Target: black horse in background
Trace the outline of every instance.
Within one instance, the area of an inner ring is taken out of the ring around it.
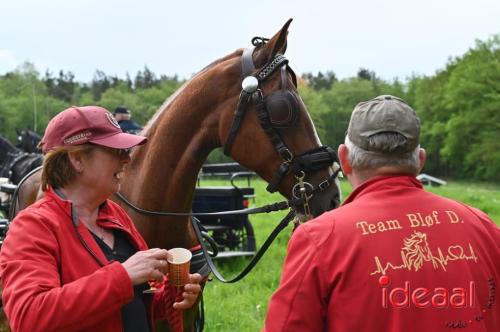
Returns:
[[[10,182],[17,185],[25,175],[42,164],[43,157],[39,150],[36,147],[38,143],[40,136],[29,130],[25,129],[20,131],[16,130],[19,136],[20,141],[19,145],[22,149],[13,145],[10,141],[0,135],[0,177],[8,178]],[[38,137],[38,141],[36,141],[36,137]]]

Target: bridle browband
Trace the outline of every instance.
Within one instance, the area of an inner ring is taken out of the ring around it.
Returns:
[[[299,103],[296,96],[287,88],[288,73],[291,74],[293,82],[296,86],[295,72],[288,66],[288,61],[283,54],[278,53],[257,72],[252,57],[255,48],[245,49],[241,57],[242,69],[242,88],[231,125],[224,146],[224,153],[229,156],[237,134],[247,110],[253,101],[258,117],[261,126],[283,161],[265,190],[272,193],[277,191],[280,183],[286,175],[292,173],[297,181],[292,190],[293,198],[303,198],[304,214],[310,216],[308,201],[315,193],[323,191],[332,185],[339,172],[338,158],[334,150],[326,145],[305,152],[299,155],[294,155],[285,143],[277,129],[289,127],[293,125],[298,116],[299,108]],[[281,78],[281,90],[264,97],[259,85],[265,81],[279,69]],[[333,172],[329,177],[316,186],[304,181],[306,175],[333,165]],[[267,41],[261,38],[254,38],[251,42],[259,48]],[[273,114],[279,113],[278,120]],[[275,108],[281,108],[278,112]]]

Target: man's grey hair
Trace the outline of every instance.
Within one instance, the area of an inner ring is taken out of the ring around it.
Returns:
[[[348,150],[348,156],[351,166],[356,169],[364,171],[369,170],[374,170],[381,167],[388,166],[400,168],[401,172],[408,173],[418,174],[420,170],[420,162],[419,157],[420,145],[416,147],[413,151],[401,153],[397,153],[398,148],[405,139],[401,134],[385,132],[374,135],[369,138],[369,146],[378,152],[365,150],[352,143],[347,135],[345,138],[345,144]]]

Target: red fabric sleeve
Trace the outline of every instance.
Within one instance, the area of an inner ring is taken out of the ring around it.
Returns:
[[[4,287],[2,297],[6,314],[14,331],[47,331],[60,330],[71,331],[90,327],[118,310],[133,298],[133,289],[130,278],[122,265],[116,262],[99,269],[93,273],[61,286],[58,263],[59,259],[58,243],[53,230],[48,227],[43,218],[35,213],[25,213],[19,215],[12,224],[7,237],[1,251],[1,264],[3,271],[2,280]],[[78,262],[77,255],[74,262]]]
[[[318,258],[321,254],[311,236],[307,231],[305,225],[301,225],[294,233],[289,243],[287,256],[285,262],[279,287],[272,296],[270,301],[266,318],[265,326],[263,330],[268,332],[281,331],[293,332],[294,331],[323,331],[326,305],[322,299],[322,272],[318,262]]]

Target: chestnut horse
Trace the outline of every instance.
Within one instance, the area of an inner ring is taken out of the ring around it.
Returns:
[[[254,51],[240,49],[210,64],[188,81],[162,105],[143,130],[142,134],[148,137],[148,143],[134,148],[128,165],[123,176],[120,192],[132,203],[144,209],[156,211],[183,212],[191,211],[193,195],[199,170],[211,151],[224,145],[231,157],[245,167],[254,171],[287,198],[292,198],[292,191],[298,180],[297,174],[305,175],[304,180],[310,184],[309,190],[320,187],[308,201],[311,214],[316,216],[339,205],[340,193],[337,181],[332,178],[332,160],[327,158],[327,165],[313,169],[300,167],[309,160],[314,164],[315,156],[327,154],[321,144],[306,108],[296,89],[296,80],[283,55],[286,49],[289,21],[269,40],[261,38],[256,39]],[[139,214],[118,200],[127,211],[150,247],[170,248],[175,247],[193,248],[198,244],[188,216],[173,216],[155,217]],[[282,103],[266,104],[280,115],[271,115],[270,126],[264,126],[257,109],[263,105],[242,97],[256,91],[266,98],[278,90],[288,95]],[[241,91],[242,81],[246,76],[258,76],[264,67],[266,76],[254,86],[246,87],[247,92]],[[21,188],[19,200],[21,209],[35,198],[34,191]],[[246,110],[239,126],[232,124],[239,104],[246,104]],[[193,329],[194,310],[185,314],[186,330]],[[32,188],[40,181],[34,177],[25,183]],[[304,208],[298,207],[298,213],[304,213]]]

